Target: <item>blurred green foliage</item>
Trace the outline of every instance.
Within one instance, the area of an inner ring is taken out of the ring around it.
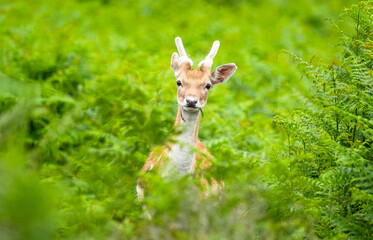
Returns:
[[[0,2],[0,239],[251,239],[372,239],[372,84],[372,4],[364,3],[350,8],[351,1],[284,0],[244,1],[127,1],[111,0],[50,1],[44,0],[26,1],[17,0]],[[135,190],[136,180],[149,152],[165,143],[174,132],[173,124],[177,109],[175,80],[170,65],[176,35],[182,37],[186,49],[195,63],[204,58],[214,40],[220,40],[222,44],[213,66],[234,62],[239,69],[228,82],[212,90],[200,126],[200,139],[214,156],[214,167],[203,173],[225,181],[225,191],[220,195],[202,199],[195,176],[188,176],[171,182],[155,174],[144,175],[151,184],[144,205],[137,202]],[[282,49],[292,53],[291,62]],[[327,17],[338,22],[322,22]]]
[[[298,191],[304,196],[319,202],[321,214],[320,224],[315,228],[318,235],[324,238],[353,239],[371,239],[373,235],[373,104],[373,88],[372,84],[373,76],[373,43],[371,39],[373,31],[373,7],[371,2],[363,2],[346,9],[343,17],[349,17],[352,21],[350,28],[341,28],[335,25],[342,34],[341,45],[343,49],[341,56],[331,64],[315,64],[304,62],[300,57],[292,56],[303,68],[306,77],[313,80],[312,96],[308,100],[308,106],[293,111],[284,118],[278,117],[276,121],[288,135],[289,154],[285,157],[291,160],[290,167],[307,182],[307,186],[297,185]]]

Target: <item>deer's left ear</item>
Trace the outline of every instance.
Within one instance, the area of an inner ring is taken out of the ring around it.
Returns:
[[[236,71],[237,67],[234,63],[232,63],[228,64],[222,65],[216,68],[211,75],[211,81],[213,85],[221,84],[228,80],[234,73]]]

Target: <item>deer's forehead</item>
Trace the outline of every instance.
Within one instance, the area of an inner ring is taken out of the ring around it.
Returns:
[[[185,72],[181,73],[179,77],[181,78],[184,83],[194,84],[199,84],[206,83],[209,79],[209,74],[207,74],[199,70],[193,69],[194,70],[183,71]]]

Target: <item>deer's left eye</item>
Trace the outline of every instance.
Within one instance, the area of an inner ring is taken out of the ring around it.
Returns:
[[[211,85],[211,84],[208,83],[205,87],[208,91],[212,86]]]
[[[176,82],[178,87],[182,85],[180,80],[177,80]]]

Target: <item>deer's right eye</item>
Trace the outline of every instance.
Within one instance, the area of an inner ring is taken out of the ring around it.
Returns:
[[[182,85],[180,80],[177,80],[176,82],[178,87]]]

